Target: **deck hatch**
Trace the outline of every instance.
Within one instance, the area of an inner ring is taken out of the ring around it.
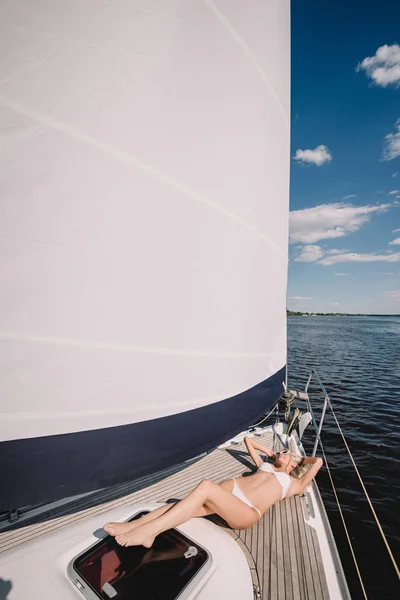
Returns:
[[[130,600],[146,598],[154,600],[183,600],[196,583],[202,578],[211,563],[211,558],[207,550],[177,530],[171,529],[158,536],[150,549],[139,547],[120,547],[112,536],[105,537],[71,561],[68,571],[70,577],[81,592],[88,600],[101,599]],[[128,520],[133,521],[149,511],[143,511]]]

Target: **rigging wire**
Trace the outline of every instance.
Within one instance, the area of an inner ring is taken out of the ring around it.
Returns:
[[[340,503],[333,480],[327,459],[321,439],[320,438],[320,443],[325,463],[331,483],[333,491],[340,514],[347,539],[353,559],[359,580],[363,593],[365,599],[368,600],[361,574],[359,568],[358,564],[350,537],[346,524]]]
[[[335,421],[343,440],[358,477],[363,490],[372,512],[390,557],[397,575],[400,580],[400,571],[392,552],[384,532],[378,518],[362,479],[353,457],[342,430],[336,416],[329,398],[328,396],[327,398],[328,403],[334,417]],[[322,442],[321,445],[322,448]]]
[[[278,403],[277,403],[268,414],[264,417],[258,422],[250,426],[249,429],[254,427],[258,426],[270,417],[273,412],[278,409]]]

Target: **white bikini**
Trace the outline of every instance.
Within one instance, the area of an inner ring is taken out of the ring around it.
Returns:
[[[259,509],[252,504],[251,502],[245,495],[237,484],[235,479],[233,479],[234,485],[231,493],[251,508],[252,508],[258,512],[259,516],[260,519],[262,515]]]
[[[285,498],[291,483],[291,478],[288,474],[283,472],[275,471],[272,465],[268,463],[264,462],[259,468],[258,470],[272,473],[277,479],[282,487],[282,492],[281,499]]]
[[[279,482],[282,488],[282,492],[281,499],[285,498],[291,483],[291,477],[286,473],[275,471],[272,465],[268,463],[263,463],[258,470],[272,473],[276,478]],[[251,503],[251,501],[247,498],[238,485],[235,479],[233,479],[234,485],[231,493],[251,508],[257,511],[259,515],[259,519],[262,516],[260,510]]]

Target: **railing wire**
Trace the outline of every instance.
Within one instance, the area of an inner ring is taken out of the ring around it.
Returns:
[[[313,369],[308,380],[306,388],[306,392],[308,391],[308,387],[313,374],[315,375],[317,380],[321,387],[325,397],[325,402],[329,407],[332,413],[337,426],[358,477],[363,490],[381,535],[394,568],[399,579],[400,579],[400,571],[386,537],[377,515],[358,469],[341,427],[332,406],[330,399],[322,382],[316,370]],[[344,527],[350,548],[365,598],[367,598],[361,576],[345,522],[343,514],[326,457],[322,444],[321,439],[319,440],[326,464],[328,473]]]

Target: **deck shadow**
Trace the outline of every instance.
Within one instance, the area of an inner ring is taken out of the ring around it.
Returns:
[[[241,476],[251,475],[257,470],[255,466],[248,458],[248,453],[244,451],[231,449],[232,448],[227,448],[226,451],[233,458],[240,463],[246,467],[250,469],[250,473],[246,472]]]
[[[7,580],[0,578],[0,600],[8,600],[8,595],[10,592],[12,588],[12,584],[11,580]]]

